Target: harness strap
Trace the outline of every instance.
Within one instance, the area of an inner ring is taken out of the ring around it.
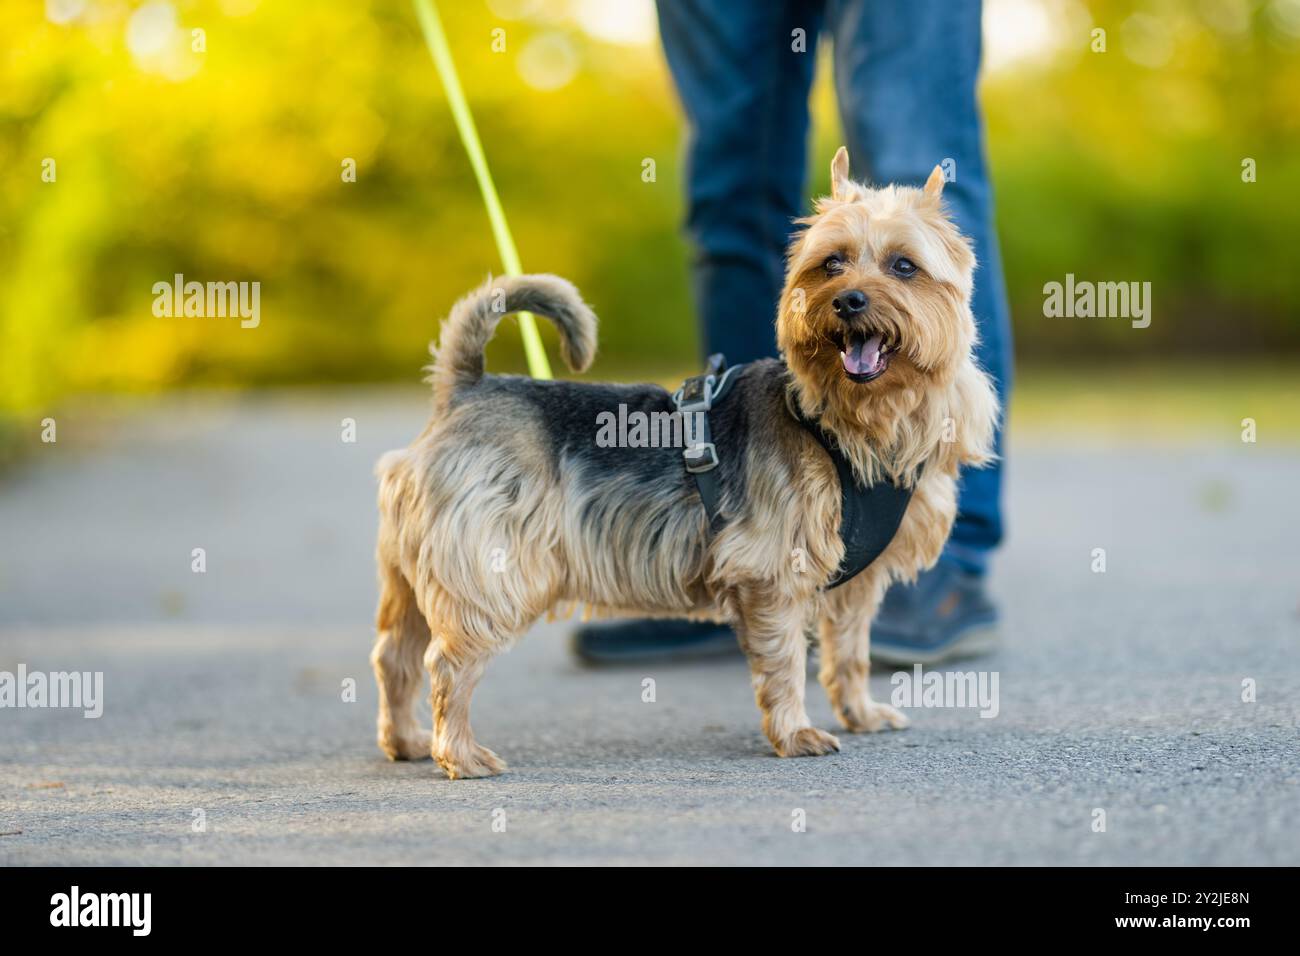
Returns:
[[[824,449],[835,467],[841,491],[841,517],[839,535],[845,548],[841,564],[825,587],[829,590],[844,584],[869,566],[886,549],[897,533],[913,493],[913,488],[900,487],[886,480],[865,488],[857,483],[851,464],[833,438],[824,431],[816,420],[805,418],[793,403],[786,402],[791,415]],[[673,396],[674,404],[694,441],[688,441],[683,454],[686,471],[693,475],[713,534],[718,534],[724,523],[720,512],[722,489],[716,470],[719,460],[709,421],[709,412],[729,391],[739,365],[728,368],[722,354],[709,356],[707,372],[686,380]]]
[[[903,487],[884,481],[865,487],[857,483],[851,463],[835,443],[816,421],[804,418],[796,407],[790,406],[795,418],[825,450],[835,466],[841,490],[841,517],[839,534],[845,548],[841,564],[826,586],[828,591],[845,583],[867,568],[889,545],[897,533],[913,493],[913,488]]]
[[[716,473],[719,460],[710,425],[708,414],[714,403],[721,400],[729,390],[734,380],[733,373],[742,366],[727,368],[725,357],[719,353],[710,356],[708,361],[709,369],[705,374],[687,379],[673,396],[674,404],[693,440],[686,443],[683,455],[686,471],[693,475],[713,533],[721,531],[721,484]]]

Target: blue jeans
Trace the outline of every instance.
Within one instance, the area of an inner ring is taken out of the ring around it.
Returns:
[[[775,355],[774,315],[783,281],[783,254],[796,217],[804,212],[809,95],[819,34],[826,31],[832,42],[836,93],[854,178],[875,183],[922,184],[937,162],[955,161],[955,179],[945,186],[944,197],[959,227],[973,241],[978,262],[972,306],[980,336],[977,358],[996,382],[1004,407],[1011,382],[1011,336],[976,89],[981,47],[979,0],[658,0],[662,44],[690,125],[687,229],[695,249],[694,286],[707,352],[724,352],[732,364]],[[1002,540],[1001,463],[961,474],[958,516],[945,555],[974,573],[984,573],[989,555]],[[801,29],[804,51],[796,50]]]

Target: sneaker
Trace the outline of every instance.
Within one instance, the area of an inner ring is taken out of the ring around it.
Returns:
[[[739,656],[740,650],[736,637],[729,627],[713,623],[668,619],[639,619],[586,624],[575,631],[572,644],[575,654],[588,664],[619,664],[623,663],[683,661],[722,656]]]
[[[983,576],[967,572],[952,562],[942,560],[934,567],[921,573],[915,585],[894,584],[886,594],[871,630],[871,658],[873,662],[894,665],[932,664],[955,658],[976,656],[993,651],[999,645],[996,629],[998,612],[986,590]]]

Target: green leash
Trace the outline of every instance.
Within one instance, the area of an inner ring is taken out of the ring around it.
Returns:
[[[445,32],[432,0],[413,0],[425,38],[447,96],[455,123],[475,174],[486,206],[493,233],[506,274],[512,276],[522,275],[521,263],[487,164],[471,113],[458,77]],[[529,371],[534,378],[552,379],[551,369],[533,315],[528,312],[519,312],[518,319]]]

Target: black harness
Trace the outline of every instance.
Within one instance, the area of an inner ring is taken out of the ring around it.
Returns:
[[[836,469],[841,491],[841,517],[839,534],[844,546],[844,556],[840,566],[827,584],[827,590],[850,580],[866,568],[885,550],[896,534],[912,496],[912,490],[885,481],[867,487],[857,484],[850,462],[835,442],[815,420],[805,418],[791,405],[791,413],[827,453]],[[728,368],[724,357],[719,354],[709,357],[709,370],[703,374],[686,380],[672,398],[684,422],[694,422],[683,457],[687,472],[693,475],[713,533],[718,533],[724,524],[720,511],[722,488],[716,472],[719,461],[709,422],[709,411],[725,397],[743,365]]]

